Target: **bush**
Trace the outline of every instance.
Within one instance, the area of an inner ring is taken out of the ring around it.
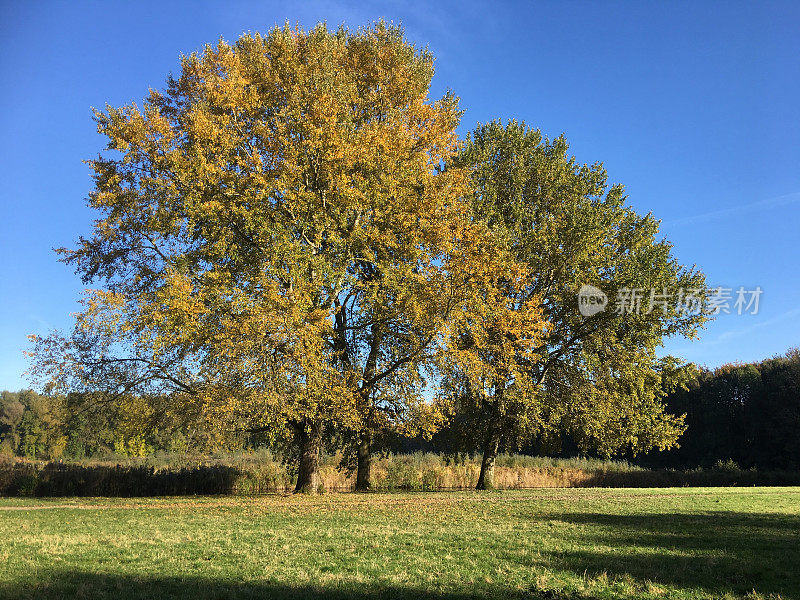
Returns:
[[[718,460],[713,467],[713,470],[726,473],[736,473],[741,471],[739,466],[734,460],[730,459],[724,460]]]

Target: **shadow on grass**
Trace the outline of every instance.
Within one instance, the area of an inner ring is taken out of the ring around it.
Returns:
[[[218,578],[116,575],[61,569],[55,564],[26,576],[26,580],[15,584],[0,583],[0,598],[27,599],[83,598],[103,600],[174,599],[201,600],[290,599],[347,600],[351,598],[413,600],[465,600],[473,598],[507,598],[515,600],[597,600],[592,595],[542,591],[534,587],[536,567],[546,566],[549,571],[571,574],[575,580],[607,576],[611,587],[617,578],[629,581],[626,593],[601,586],[588,588],[603,597],[642,597],[650,585],[674,588],[681,591],[664,592],[667,597],[716,598],[730,593],[741,599],[753,591],[763,597],[800,600],[800,516],[716,511],[704,513],[620,514],[593,513],[537,514],[535,518],[563,524],[551,534],[566,541],[558,552],[542,548],[545,565],[538,558],[516,558],[510,553],[485,559],[499,562],[498,566],[527,569],[531,573],[529,590],[505,589],[501,580],[490,586],[470,588],[462,581],[463,591],[439,592],[435,590],[383,585],[376,583],[331,582],[318,585],[295,585],[290,581],[241,581],[222,575]],[[533,536],[524,543],[535,545],[539,541]],[[442,582],[458,587],[458,580]]]
[[[581,533],[582,548],[561,553],[553,557],[552,567],[594,575],[627,576],[642,582],[648,581],[683,588],[692,588],[715,594],[733,593],[743,595],[753,591],[780,596],[783,600],[800,598],[800,516],[790,515],[713,511],[708,513],[619,515],[600,513],[575,513],[558,516],[552,520],[587,526]]]
[[[474,593],[440,592],[404,587],[390,587],[367,584],[353,584],[327,587],[263,582],[241,582],[196,578],[146,577],[131,577],[81,572],[55,572],[46,579],[25,587],[0,585],[0,598],[19,600],[35,599],[42,600],[72,598],[81,598],[103,600],[254,600],[281,599],[304,600],[344,600],[357,599],[374,600],[470,600],[482,598],[521,600],[598,600],[594,597],[553,591],[486,590]]]

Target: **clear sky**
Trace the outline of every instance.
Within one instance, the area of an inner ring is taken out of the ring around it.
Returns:
[[[666,350],[712,368],[725,362],[758,360],[800,345],[800,284],[797,265],[800,222],[800,3],[611,2],[409,2],[203,2],[0,2],[0,320],[0,390],[24,387],[26,335],[69,326],[82,285],[71,269],[57,262],[52,248],[71,244],[79,234],[89,232],[93,216],[84,203],[92,182],[83,159],[94,157],[103,147],[90,116],[90,107],[141,101],[149,87],[160,88],[169,72],[177,70],[179,57],[221,37],[232,41],[245,31],[264,31],[287,21],[309,27],[320,21],[354,27],[382,17],[405,25],[409,39],[432,50],[437,59],[434,93],[450,88],[460,97],[465,111],[461,132],[494,118],[524,120],[552,137],[564,132],[580,162],[603,161],[612,181],[625,184],[631,205],[663,220],[662,228],[682,262],[699,265],[714,285],[763,289],[758,315],[723,315],[707,328],[699,342],[670,341]]]

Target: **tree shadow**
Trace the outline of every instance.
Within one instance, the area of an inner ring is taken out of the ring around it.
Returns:
[[[558,550],[541,550],[540,558],[519,558],[510,553],[499,559],[508,562],[515,562],[531,570],[531,587],[526,590],[507,588],[499,581],[491,586],[476,587],[465,592],[385,585],[375,582],[333,581],[316,585],[294,584],[290,581],[240,581],[233,577],[176,577],[147,574],[141,576],[60,569],[56,563],[13,583],[0,583],[0,599],[46,599],[77,598],[118,600],[143,599],[228,600],[276,598],[335,600],[347,600],[351,598],[411,600],[466,600],[476,598],[505,598],[517,600],[598,600],[585,590],[578,594],[559,591],[543,591],[534,585],[533,574],[545,557],[547,569],[573,574],[577,579],[607,576],[611,585],[614,579],[632,580],[630,598],[651,584],[676,588],[680,597],[688,593],[694,597],[718,597],[730,593],[742,598],[752,592],[788,600],[800,600],[800,516],[724,511],[702,513],[635,514],[575,513],[545,515],[543,519],[570,525],[572,542]],[[597,587],[596,592],[604,597],[612,592]]]
[[[140,577],[71,571],[49,573],[46,579],[24,585],[0,584],[0,598],[19,600],[42,600],[72,598],[83,598],[95,600],[267,600],[349,600],[357,598],[367,600],[471,600],[482,599],[539,600],[599,600],[593,596],[574,595],[569,592],[501,589],[477,591],[473,593],[439,592],[414,588],[359,584],[349,584],[329,587],[266,582],[240,582],[204,578]]]
[[[574,513],[557,516],[553,520],[576,525],[594,525],[581,538],[585,549],[560,552],[553,560],[563,568],[595,575],[603,573],[679,587],[700,589],[713,594],[735,593],[744,595],[754,590],[761,594],[779,595],[784,599],[800,599],[800,516],[726,511],[713,511],[705,513],[687,513],[616,515],[600,513]]]

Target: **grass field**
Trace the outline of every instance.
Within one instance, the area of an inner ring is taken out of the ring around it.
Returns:
[[[475,597],[544,599],[613,598],[766,598],[800,599],[800,488],[673,488],[665,489],[559,489],[478,493],[334,494],[317,497],[206,497],[143,499],[0,499],[0,598],[185,598],[195,600],[235,598],[422,598],[461,599]]]

